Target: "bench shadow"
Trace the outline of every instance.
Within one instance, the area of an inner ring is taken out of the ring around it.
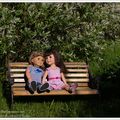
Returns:
[[[15,97],[14,100],[16,102],[26,103],[29,102],[37,103],[37,102],[41,103],[46,102],[52,102],[53,100],[57,102],[66,102],[73,101],[84,100],[88,100],[88,99],[93,101],[93,99],[96,100],[98,99],[99,101],[99,96],[97,95],[86,95],[88,96],[84,95],[67,95],[69,96],[63,95],[56,95],[54,96],[24,96],[20,97],[22,96],[18,97]]]
[[[7,103],[9,109],[11,109],[11,104],[12,106],[11,102],[12,103],[11,99],[12,101],[11,96],[11,87],[9,82],[5,80],[6,81],[3,81],[1,82],[2,86],[2,96],[6,99],[6,103]]]

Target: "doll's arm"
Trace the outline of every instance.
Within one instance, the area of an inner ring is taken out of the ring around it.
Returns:
[[[45,84],[43,83],[47,82],[47,78],[46,80],[48,73],[46,70],[43,76],[42,83]]]
[[[64,84],[68,85],[66,81],[65,77],[63,73],[61,73],[61,77],[64,83]]]
[[[29,66],[26,70],[26,76],[29,82],[29,84],[32,80],[30,73],[30,71]]]

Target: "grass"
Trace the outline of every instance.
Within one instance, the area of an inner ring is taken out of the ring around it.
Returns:
[[[30,117],[28,118],[35,117],[76,117],[118,117],[120,116],[119,112],[120,102],[119,98],[101,98],[100,100],[98,96],[76,96],[63,97],[65,96],[59,97],[61,96],[55,97],[50,97],[52,98],[46,97],[43,98],[39,97],[20,97],[16,98],[13,107],[10,111],[6,102],[6,99],[2,96],[1,92],[0,93],[0,117],[25,117],[23,118]],[[0,91],[1,91],[1,86],[0,87]]]

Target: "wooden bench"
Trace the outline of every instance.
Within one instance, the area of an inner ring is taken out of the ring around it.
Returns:
[[[19,96],[44,96],[62,95],[94,95],[99,93],[97,89],[91,89],[88,84],[89,82],[89,78],[88,65],[84,62],[65,62],[65,65],[67,69],[66,79],[68,83],[77,83],[78,85],[77,89],[75,94],[71,94],[64,90],[53,90],[48,93],[49,92],[40,93],[34,92],[36,93],[32,94],[28,91],[25,88],[25,71],[27,67],[29,64],[26,62],[12,62],[14,63],[9,63],[8,67],[8,71],[7,75],[9,83],[11,83],[10,85],[11,91],[10,89],[11,99],[11,104],[13,101],[14,97]]]

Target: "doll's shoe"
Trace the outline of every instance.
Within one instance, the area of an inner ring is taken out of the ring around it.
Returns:
[[[31,94],[34,94],[34,92],[30,84],[31,83],[27,83],[25,86],[25,90],[29,91]]]
[[[31,82],[31,87],[33,91],[36,91],[37,87],[36,82],[34,81]]]
[[[72,93],[72,89],[70,87],[68,90],[69,93]]]
[[[42,91],[46,91],[48,89],[49,85],[50,84],[47,83],[43,84],[40,88],[41,93]]]
[[[46,92],[49,93],[50,91],[50,89],[46,89]]]
[[[40,89],[42,85],[39,85],[37,88],[37,93],[42,93],[40,90]]]
[[[37,92],[40,93],[45,92],[49,93],[51,91],[48,89],[46,89],[42,91],[39,90],[41,89],[37,89]]]
[[[31,87],[27,90],[32,94],[34,94],[34,92],[32,88]]]

